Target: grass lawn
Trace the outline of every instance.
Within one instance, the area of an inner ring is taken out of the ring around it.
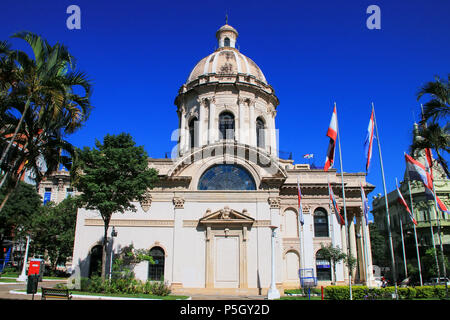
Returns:
[[[189,296],[173,295],[163,296],[159,296],[147,294],[137,294],[115,293],[97,293],[89,292],[74,290],[69,290],[72,295],[79,295],[94,296],[117,297],[131,298],[142,299],[150,299],[173,300],[178,300],[176,299],[183,300],[189,298]],[[16,290],[19,292],[26,292],[26,290]],[[39,289],[38,288],[38,293],[41,293]]]
[[[8,279],[0,278],[0,283],[15,283],[17,282],[16,279]]]
[[[289,296],[287,295],[282,297],[281,296],[280,300],[307,300],[305,301],[312,300],[321,300],[321,297],[319,296],[311,296],[310,299],[306,296],[307,297],[301,296]]]
[[[82,295],[103,296],[110,296],[117,297],[136,298],[153,299],[174,300],[178,300],[176,299],[184,300],[190,297],[189,296],[173,295],[163,296],[159,296],[147,294],[137,294],[115,293],[96,293],[73,290],[70,290],[71,294],[76,295]]]

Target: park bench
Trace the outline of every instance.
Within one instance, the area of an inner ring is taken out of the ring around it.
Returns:
[[[42,287],[41,286],[42,293],[41,300],[46,300],[47,298],[64,299],[70,300],[72,297],[68,289],[47,288]]]

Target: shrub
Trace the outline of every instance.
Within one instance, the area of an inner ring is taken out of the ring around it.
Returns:
[[[151,287],[151,293],[158,296],[167,296],[171,291],[168,285],[162,281],[158,282],[154,282]]]
[[[432,298],[434,295],[435,294],[433,286],[424,286],[422,287],[416,287],[416,298]]]

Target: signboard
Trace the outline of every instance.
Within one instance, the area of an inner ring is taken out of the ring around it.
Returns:
[[[35,275],[33,274],[39,275],[40,273],[40,269],[41,261],[35,260],[33,260],[31,261],[30,262],[28,271],[28,275]]]

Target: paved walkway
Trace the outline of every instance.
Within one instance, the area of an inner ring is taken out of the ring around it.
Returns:
[[[26,283],[24,282],[22,283],[0,283],[0,299],[3,300],[9,299],[10,300],[32,300],[32,294],[18,294],[10,293],[11,290],[26,290]],[[221,296],[213,295],[191,295],[191,300],[263,300],[267,297],[263,296],[241,296],[225,295]],[[66,283],[66,281],[54,281],[56,280],[46,281],[45,282],[45,278],[43,282],[39,282],[38,287],[38,293],[41,287],[52,287],[59,283]],[[73,297],[72,300],[98,300],[101,298],[91,298],[85,297],[81,298],[77,297]],[[40,295],[35,295],[34,298],[36,301],[41,299]]]

